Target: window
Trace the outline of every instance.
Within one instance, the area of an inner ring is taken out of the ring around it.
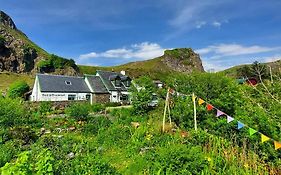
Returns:
[[[125,83],[126,86],[129,87],[131,83],[130,80],[127,80]]]
[[[116,87],[120,87],[121,85],[121,80],[120,79],[116,79],[115,81],[115,85]]]
[[[87,94],[86,96],[86,100],[89,101],[90,101],[91,95]]]
[[[65,84],[68,85],[72,85],[71,81],[65,81]]]
[[[128,101],[128,95],[124,95],[124,94],[120,96],[120,101]]]
[[[71,100],[69,101],[74,100],[76,99],[76,95],[68,95],[68,100]]]

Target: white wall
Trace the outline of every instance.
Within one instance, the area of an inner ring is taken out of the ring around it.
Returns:
[[[37,101],[68,101],[68,95],[74,95],[76,96],[75,100],[82,101],[82,100],[86,100],[86,95],[89,94],[90,96],[90,93],[64,93],[48,92],[41,92],[43,93],[39,93],[39,100]]]
[[[117,91],[111,91],[110,102],[119,102],[120,100],[119,95]]]

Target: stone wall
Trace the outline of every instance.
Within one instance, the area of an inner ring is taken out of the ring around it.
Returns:
[[[104,104],[110,102],[110,94],[108,93],[104,94],[93,94],[93,103],[103,103]]]

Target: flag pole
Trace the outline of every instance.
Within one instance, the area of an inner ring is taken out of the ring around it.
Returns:
[[[164,110],[163,123],[163,132],[165,132],[165,122],[167,109],[168,105],[168,101],[170,88],[169,87],[166,95],[165,107]]]
[[[196,132],[197,130],[197,125],[196,112],[196,99],[195,101],[196,98],[193,92],[192,97],[192,99],[194,107],[194,127]]]

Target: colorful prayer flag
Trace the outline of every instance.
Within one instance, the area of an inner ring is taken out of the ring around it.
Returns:
[[[251,136],[257,132],[257,131],[251,128],[249,128],[249,132],[250,136]]]
[[[227,123],[229,123],[233,121],[235,119],[229,116],[227,116]]]
[[[216,116],[218,117],[225,114],[223,113],[225,112],[223,112],[219,110],[217,110],[217,115]]]
[[[261,134],[261,141],[262,143],[267,141],[271,139],[263,134]]]
[[[238,129],[240,129],[244,127],[245,125],[239,121],[238,122]]]
[[[274,141],[275,150],[277,150],[281,148],[281,143],[276,141]]]
[[[200,105],[206,102],[202,99],[200,98],[199,97],[198,104]]]
[[[215,107],[211,106],[213,105],[207,104],[207,110],[209,111],[213,109]]]

